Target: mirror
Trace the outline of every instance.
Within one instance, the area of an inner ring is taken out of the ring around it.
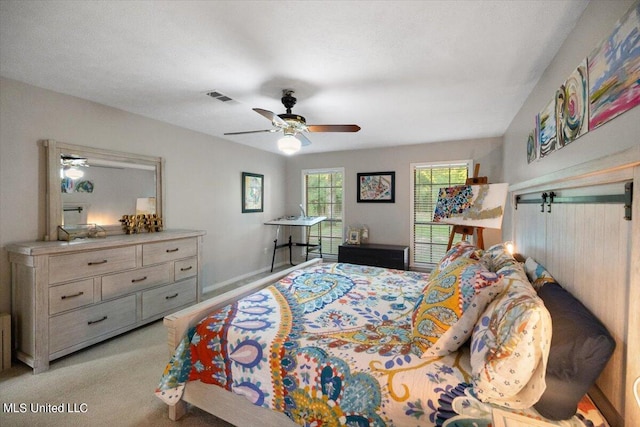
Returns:
[[[43,240],[58,240],[58,226],[73,227],[80,224],[96,224],[106,231],[106,235],[123,234],[123,228],[119,220],[125,215],[140,213],[154,213],[162,218],[163,208],[162,187],[163,165],[162,158],[80,146],[49,140],[45,142],[47,160],[47,230]]]

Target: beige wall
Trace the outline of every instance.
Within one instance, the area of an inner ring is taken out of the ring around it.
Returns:
[[[264,221],[288,213],[297,213],[302,194],[301,169],[324,167],[345,167],[345,224],[364,223],[370,227],[372,242],[409,244],[409,186],[410,164],[418,162],[472,159],[481,164],[481,175],[487,175],[493,183],[501,179],[501,138],[415,145],[388,149],[358,150],[324,154],[300,155],[288,158],[236,144],[91,102],[2,78],[0,82],[0,248],[0,311],[10,310],[10,275],[6,245],[13,242],[40,240],[45,232],[45,195],[44,150],[39,142],[44,139],[53,139],[69,143],[165,157],[165,218],[167,228],[205,229],[203,277],[205,288],[241,276],[264,269],[270,265],[274,229],[263,225]],[[396,204],[356,204],[356,172],[396,170]],[[265,213],[240,213],[240,175],[242,171],[265,174]],[[488,232],[487,242],[497,241],[500,236]],[[280,250],[277,261],[284,261],[286,253]]]
[[[590,52],[599,45],[600,41],[610,34],[616,23],[629,9],[634,2],[633,0],[592,0],[584,12],[573,31],[569,35],[556,56],[510,125],[504,137],[504,152],[503,157],[504,179],[511,184],[514,184],[621,151],[627,148],[640,144],[640,107],[631,110],[581,137],[567,146],[541,160],[528,164],[526,158],[526,147],[527,137],[535,122],[535,115],[553,98],[555,91]],[[506,232],[510,234],[510,218],[502,229]],[[505,239],[510,236],[506,233]]]
[[[609,154],[640,143],[640,107],[624,114],[541,161],[528,165],[526,161],[526,140],[537,113],[553,95],[555,90],[579,63],[611,29],[633,2],[629,0],[611,1],[593,0],[575,28],[506,132],[504,139],[498,138],[416,145],[390,149],[357,150],[318,154],[300,155],[288,158],[243,146],[87,101],[0,78],[0,276],[0,311],[9,310],[9,267],[5,247],[8,243],[40,239],[44,233],[44,155],[38,140],[54,139],[70,143],[164,157],[166,161],[166,223],[168,227],[202,229],[208,231],[204,241],[204,283],[207,287],[269,266],[273,230],[262,225],[263,221],[288,213],[297,213],[302,196],[301,169],[345,167],[345,224],[364,223],[370,227],[371,242],[409,244],[410,163],[470,159],[481,164],[480,174],[488,176],[491,182],[508,182],[512,184]],[[356,174],[360,172],[383,171],[396,171],[396,204],[356,203]],[[240,214],[240,175],[242,171],[265,174],[265,213]],[[487,233],[487,244],[499,241],[500,233]],[[509,237],[509,217],[503,227],[505,239]]]
[[[392,244],[410,244],[410,175],[412,163],[431,162],[472,159],[480,165],[480,175],[489,177],[489,182],[501,182],[501,162],[502,138],[483,139],[412,145],[390,148],[345,151],[293,156],[287,163],[287,212],[294,215],[299,211],[298,206],[302,199],[302,170],[311,169],[341,167],[345,168],[344,185],[344,200],[345,204],[344,223],[347,227],[351,224],[365,224],[369,227],[370,242]],[[396,171],[396,203],[357,203],[357,172]],[[486,246],[500,240],[500,233],[487,230],[485,236]]]
[[[88,101],[38,88],[1,77],[0,82],[0,248],[0,312],[8,311],[10,307],[10,270],[6,245],[13,242],[40,240],[45,232],[45,195],[44,151],[38,140],[53,139],[68,143],[163,157],[166,163],[165,175],[166,223],[167,228],[205,229],[203,277],[205,287],[267,267],[271,261],[271,253],[264,254],[264,248],[272,246],[273,230],[263,226],[263,221],[282,214],[284,207],[285,157],[229,142]],[[243,171],[265,174],[265,213],[241,214],[241,175]]]

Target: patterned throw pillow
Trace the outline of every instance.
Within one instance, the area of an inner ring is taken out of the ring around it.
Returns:
[[[472,335],[471,350],[472,384],[475,394],[482,401],[518,409],[530,407],[539,400],[546,387],[545,374],[549,353],[552,332],[549,312],[528,281],[522,265],[511,265],[497,272],[503,273],[504,290],[486,309],[477,323]]]
[[[452,262],[459,258],[467,258],[478,259],[481,251],[475,246],[471,243],[467,241],[460,241],[451,247],[440,261],[436,269],[441,269],[445,268]]]
[[[491,247],[487,250],[483,252],[480,258],[480,262],[484,264],[490,271],[497,271],[505,267],[508,267],[518,263],[512,255],[508,252],[504,243],[500,243]]]
[[[555,279],[541,264],[537,263],[534,259],[529,257],[526,260],[524,265],[525,271],[529,280],[537,292],[545,283],[557,283]]]
[[[498,274],[490,272],[475,259],[460,257],[449,263],[445,268],[438,269],[431,275],[427,285],[416,303],[412,317],[413,345],[413,351],[423,358],[445,355],[455,351],[470,337],[476,322],[485,308],[501,291],[501,278]]]

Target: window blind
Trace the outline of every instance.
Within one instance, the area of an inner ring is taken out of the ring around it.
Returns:
[[[428,268],[433,267],[445,254],[452,226],[432,222],[433,214],[437,201],[440,188],[465,184],[471,166],[471,161],[450,163],[413,164],[413,179],[411,219],[412,228],[411,239],[412,250],[411,255],[411,266]]]

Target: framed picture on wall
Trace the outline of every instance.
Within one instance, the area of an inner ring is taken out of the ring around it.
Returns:
[[[382,203],[395,203],[395,172],[371,172],[369,173],[357,173],[357,185],[358,191],[357,198],[357,202]]]
[[[242,213],[263,212],[264,208],[264,175],[246,172],[242,172]]]

